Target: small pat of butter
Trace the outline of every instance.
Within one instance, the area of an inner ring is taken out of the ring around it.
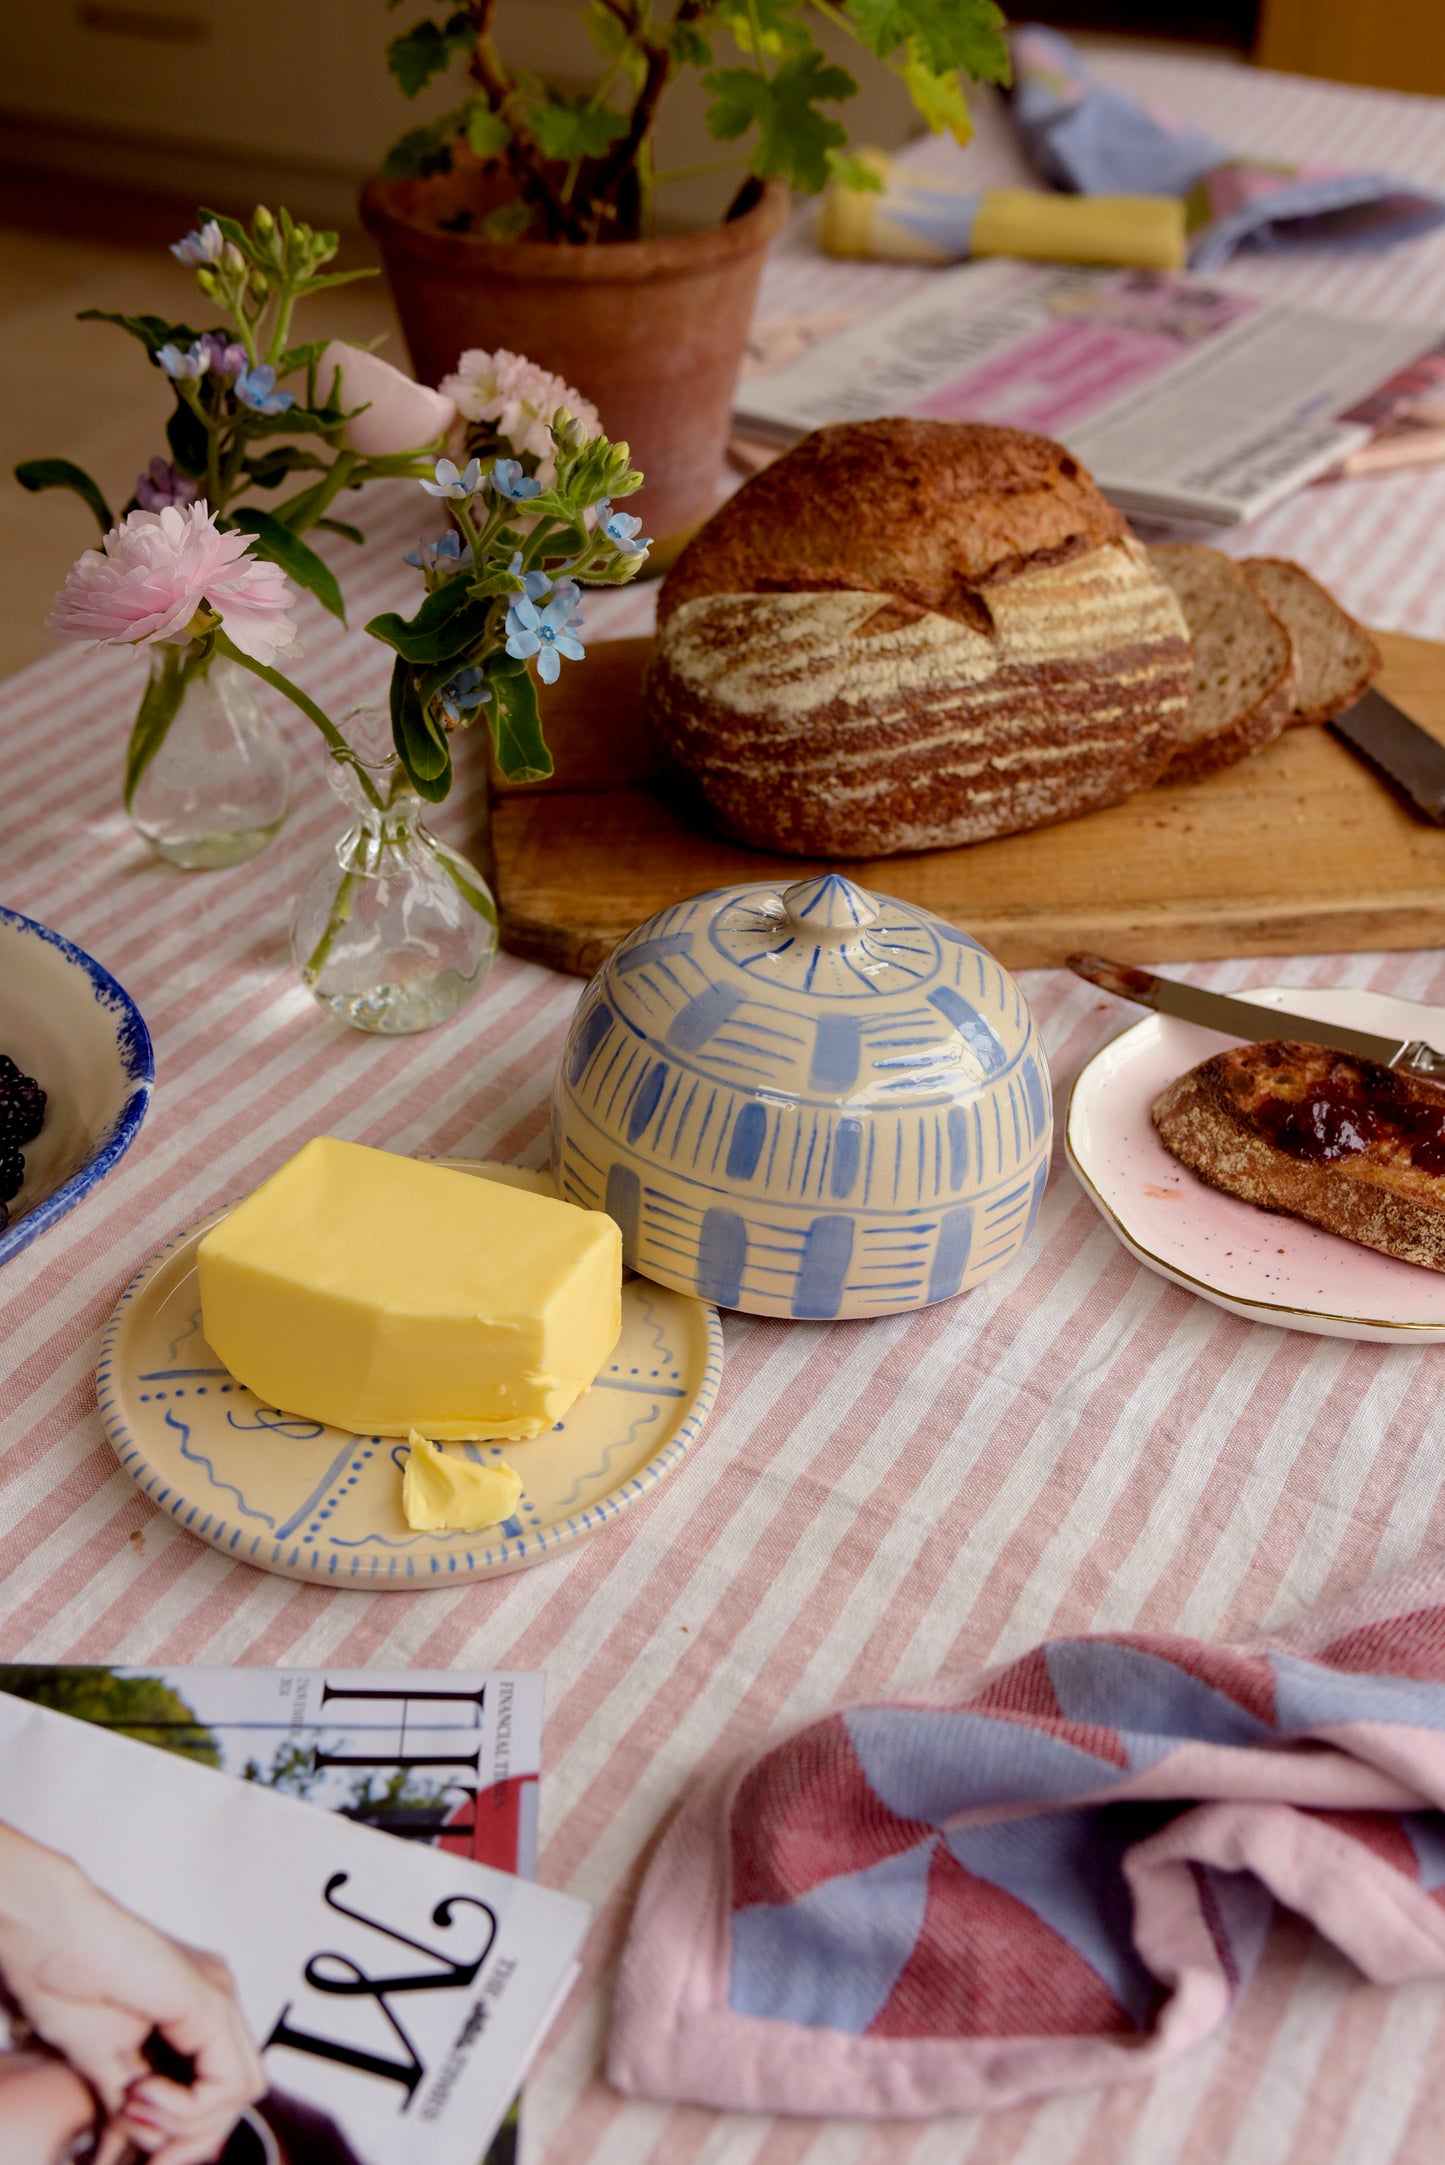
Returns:
[[[203,1329],[219,1360],[266,1404],[361,1435],[405,1436],[413,1425],[436,1439],[532,1438],[559,1421],[612,1353],[621,1329],[621,1238],[614,1220],[534,1191],[323,1136],[312,1141],[206,1234],[197,1252]]]
[[[449,1452],[412,1429],[409,1437],[410,1449],[403,1477],[402,1506],[408,1525],[416,1531],[479,1531],[510,1518],[522,1492],[522,1479],[515,1469],[502,1460],[482,1463]]]

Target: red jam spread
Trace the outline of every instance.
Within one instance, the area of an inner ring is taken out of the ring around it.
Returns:
[[[1251,1111],[1250,1120],[1287,1154],[1312,1162],[1335,1162],[1357,1155],[1382,1139],[1395,1138],[1409,1146],[1411,1165],[1428,1174],[1445,1175],[1445,1091],[1424,1100],[1401,1087],[1400,1079],[1390,1070],[1367,1062],[1344,1064],[1335,1065],[1295,1101],[1270,1095]]]

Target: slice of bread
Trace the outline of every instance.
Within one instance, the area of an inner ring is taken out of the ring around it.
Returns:
[[[1209,1185],[1270,1211],[1292,1215],[1347,1239],[1432,1270],[1445,1271],[1445,1087],[1328,1049],[1290,1040],[1245,1045],[1212,1057],[1168,1085],[1152,1106],[1152,1120],[1166,1149]]]
[[[1155,568],[1173,590],[1188,625],[1192,646],[1189,700],[1184,730],[1162,778],[1165,783],[1189,780],[1231,764],[1281,734],[1293,711],[1295,668],[1290,636],[1279,616],[1258,595],[1231,558],[1209,547],[1183,543],[1157,545],[1146,552]]]
[[[1306,570],[1289,560],[1264,557],[1242,559],[1239,568],[1256,594],[1284,622],[1294,644],[1297,679],[1291,724],[1322,723],[1345,711],[1364,693],[1383,667],[1381,652],[1368,631],[1352,618]]]

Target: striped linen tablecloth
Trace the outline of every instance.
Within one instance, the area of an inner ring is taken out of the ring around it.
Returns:
[[[340,822],[313,746],[292,726],[299,801],[279,843],[249,867],[185,876],[150,859],[119,810],[119,764],[137,683],[117,657],[65,652],[34,666],[0,692],[6,818],[0,895],[95,952],[140,1001],[157,1042],[159,1088],[142,1138],[106,1186],[7,1268],[0,1283],[5,1511],[0,1526],[0,1651],[6,1659],[537,1666],[549,1672],[541,1877],[598,1905],[585,1970],[528,2086],[531,2165],[1314,2165],[1439,2160],[1445,2092],[1445,1990],[1377,1990],[1287,1918],[1228,2033],[1154,2081],[984,2119],[884,2125],[758,2119],[622,2102],[598,2076],[612,1969],[645,1846],[688,1780],[827,1708],[1015,1657],[1049,1633],[1169,1629],[1239,1639],[1409,1562],[1445,1539],[1444,1354],[1312,1338],[1243,1323],[1135,1266],[1058,1163],[1033,1241],[1016,1265],[961,1302],[882,1322],[831,1327],[726,1317],[726,1376],[703,1442],[654,1497],[572,1554],[486,1585],[405,1596],[319,1591],[229,1563],[157,1513],[121,1475],[101,1433],[92,1378],[101,1326],[130,1274],[177,1230],[253,1184],[318,1130],[393,1148],[543,1158],[549,1081],[580,985],[503,956],[474,1006],[437,1033],[391,1044],[343,1030],[302,993],[286,958],[289,912]],[[1114,56],[1100,71],[1245,148],[1393,168],[1445,186],[1445,109],[1438,103],[1150,57]],[[1445,637],[1445,468],[1310,490],[1229,546],[1299,555],[1363,615],[1402,630]],[[1445,320],[1445,234],[1381,257],[1301,253],[1232,269],[1240,285],[1379,313]],[[1205,964],[1191,974],[1211,985],[1350,983],[1445,1002],[1445,956],[1437,952]],[[763,314],[884,306],[926,272],[824,263],[795,229],[768,267]],[[408,490],[372,498],[367,552],[343,560],[353,624],[413,591],[399,556],[425,514]],[[1064,973],[1032,973],[1024,982],[1044,1029],[1060,1098],[1120,1012]],[[383,689],[383,651],[308,609],[301,676],[335,711]],[[974,170],[983,179],[1018,173],[1005,127],[985,110]],[[594,637],[645,628],[646,590],[594,606]],[[463,795],[439,823],[465,843]]]

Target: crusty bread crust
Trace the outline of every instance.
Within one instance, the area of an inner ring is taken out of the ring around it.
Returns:
[[[1329,1162],[1300,1157],[1279,1146],[1255,1116],[1268,1098],[1297,1102],[1320,1080],[1331,1075],[1353,1081],[1368,1098],[1382,1076],[1406,1103],[1442,1106],[1440,1088],[1322,1048],[1286,1041],[1244,1046],[1212,1057],[1168,1085],[1152,1106],[1152,1119],[1166,1150],[1208,1184],[1269,1211],[1292,1215],[1352,1241],[1429,1269],[1445,1271],[1445,1178],[1412,1164],[1409,1136],[1390,1131],[1358,1153]]]
[[[1371,633],[1347,612],[1313,576],[1291,559],[1245,558],[1238,567],[1261,599],[1283,620],[1297,652],[1295,703],[1289,718],[1290,726],[1321,724],[1348,710],[1364,693],[1383,669],[1383,656]],[[1322,682],[1332,678],[1334,689],[1325,693]]]
[[[861,590],[894,597],[915,607],[981,625],[973,590],[1033,568],[1066,562],[1126,534],[1124,517],[1100,496],[1090,477],[1058,443],[1023,431],[973,424],[892,418],[819,428],[742,486],[682,551],[659,590],[659,624],[689,601],[716,594]]]
[[[1281,734],[1293,715],[1296,675],[1293,644],[1287,627],[1225,554],[1196,543],[1158,544],[1147,552],[1154,567],[1173,589],[1188,623],[1192,645],[1190,708],[1182,738],[1164,772],[1165,783],[1186,783],[1235,763]],[[1202,716],[1222,674],[1233,668],[1238,657],[1242,690],[1234,711],[1202,728]]]
[[[696,788],[721,829],[756,846],[799,855],[856,858],[960,844],[1044,825],[1120,799],[1153,782],[1171,755],[1187,700],[1189,650],[1177,604],[1130,538],[986,587],[984,629],[938,612],[897,612],[875,595],[849,591],[734,594],[694,598],[673,612],[659,634],[647,681],[648,716],[664,762]]]

